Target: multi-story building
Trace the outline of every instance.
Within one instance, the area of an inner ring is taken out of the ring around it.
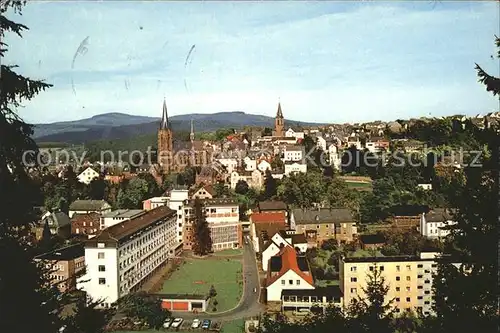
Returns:
[[[294,311],[301,312],[305,310],[309,311],[314,307],[326,308],[332,305],[341,308],[343,307],[343,296],[340,290],[339,286],[329,286],[325,287],[317,287],[313,289],[288,289],[282,290],[281,303],[282,312],[289,311]]]
[[[69,219],[75,214],[85,214],[93,212],[96,212],[100,214],[103,214],[111,211],[112,208],[110,204],[103,200],[77,200],[70,204],[69,211]]]
[[[94,179],[98,179],[100,176],[100,174],[91,167],[87,167],[86,169],[77,176],[78,181],[87,185],[89,185]]]
[[[35,261],[40,261],[44,263],[49,271],[52,285],[56,285],[61,292],[70,291],[76,289],[76,279],[79,274],[82,273],[85,267],[85,253],[84,248],[80,243],[55,250],[35,257]]]
[[[242,227],[239,218],[239,206],[236,200],[230,199],[207,199],[203,201],[203,207],[205,211],[206,220],[210,228],[212,243],[212,248],[214,251],[241,247],[242,242]],[[192,249],[193,237],[193,224],[194,214],[193,210],[194,206],[193,200],[186,203],[184,207],[184,219],[183,242],[184,249],[188,250]]]
[[[234,189],[236,188],[236,184],[241,180],[245,181],[249,186],[256,189],[260,189],[264,183],[264,175],[260,170],[256,169],[252,171],[234,171],[231,173],[230,180],[231,188]]]
[[[306,163],[302,163],[295,161],[288,161],[284,163],[284,173],[287,177],[291,174],[302,173],[306,173],[307,171],[307,165]]]
[[[251,214],[250,219],[250,235],[252,239],[253,245],[255,252],[259,253],[263,251],[265,247],[265,241],[270,239],[276,232],[288,230],[288,226],[286,222],[286,216],[284,211],[269,211],[267,212],[255,212]],[[281,207],[278,203],[275,208],[279,208]]]
[[[147,211],[168,204],[169,198],[170,197],[163,196],[161,197],[153,197],[143,201],[143,210]]]
[[[450,230],[443,228],[453,225],[458,222],[454,221],[450,211],[443,208],[437,208],[432,210],[427,213],[422,213],[420,220],[419,230],[422,236],[429,238],[443,238],[449,235]]]
[[[304,148],[305,147],[301,146],[290,145],[285,147],[283,154],[283,162],[292,161],[302,161],[302,160],[304,156]]]
[[[104,229],[111,226],[121,222],[130,220],[141,215],[145,213],[145,210],[133,209],[119,209],[103,214],[100,218],[100,230]]]
[[[182,248],[176,238],[176,212],[166,206],[162,206],[149,211],[128,221],[121,222],[103,230],[99,235],[85,242],[85,256],[86,272],[78,281],[78,289],[81,289],[94,299],[103,299],[103,307],[109,307],[121,297],[132,292],[138,291],[145,281],[161,267],[169,258],[177,255]]]
[[[73,214],[71,221],[71,235],[82,235],[90,238],[91,237],[97,235],[101,230],[100,226],[100,222],[101,216],[98,212],[92,212],[88,213],[82,213]]]
[[[433,294],[432,288],[433,276],[436,272],[437,264],[436,259],[440,254],[433,252],[423,252],[416,256],[366,257],[355,257],[341,258],[339,268],[340,288],[344,296],[344,303],[346,308],[355,297],[365,297],[364,290],[366,288],[369,277],[375,270],[379,271],[389,289],[385,300],[394,300],[395,311],[398,313],[406,311],[420,311],[424,314],[430,314],[432,310]]]
[[[290,227],[298,233],[304,233],[309,242],[319,244],[328,239],[335,239],[339,242],[352,242],[357,234],[357,229],[355,221],[350,210],[343,208],[319,208],[315,209],[296,209],[292,210],[290,218]]]

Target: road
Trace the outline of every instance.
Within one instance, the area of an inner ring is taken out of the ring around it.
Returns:
[[[251,241],[247,242],[250,244],[243,244],[243,274],[246,279],[243,292],[242,299],[236,308],[222,313],[213,314],[209,312],[196,314],[183,312],[173,313],[173,316],[183,318],[187,320],[197,318],[209,319],[219,321],[229,321],[256,316],[263,312],[264,308],[259,302],[259,294],[260,288],[258,270],[256,263],[255,253]],[[255,287],[258,292],[253,292]]]

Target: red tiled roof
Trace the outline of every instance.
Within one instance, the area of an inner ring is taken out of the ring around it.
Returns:
[[[280,252],[276,257],[281,257],[281,268],[278,274],[271,276],[271,270],[269,267],[268,271],[267,286],[270,286],[286,273],[291,270],[299,276],[305,281],[312,286],[314,285],[312,274],[309,269],[308,275],[299,268],[297,260],[297,254],[295,249],[288,245],[287,244]],[[269,259],[269,264],[271,261]]]
[[[261,212],[263,213],[254,212],[250,217],[251,222],[256,223],[280,223],[285,224],[286,222],[285,213],[282,211],[278,212]]]

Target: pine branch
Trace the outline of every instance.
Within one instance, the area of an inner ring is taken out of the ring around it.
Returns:
[[[486,85],[486,90],[489,92],[493,92],[494,96],[498,94],[500,94],[500,78],[497,78],[492,76],[488,74],[476,63],[475,69],[477,70],[479,79],[477,80],[480,82],[485,85]]]

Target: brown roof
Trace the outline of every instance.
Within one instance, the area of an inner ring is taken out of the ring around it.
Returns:
[[[293,245],[298,244],[302,244],[307,243],[307,242],[306,238],[304,234],[293,234],[295,235],[291,235]]]
[[[425,221],[428,222],[443,222],[452,220],[453,218],[452,213],[453,215],[453,211],[447,209],[441,208],[436,208],[432,210],[425,214]]]
[[[278,223],[258,223],[260,224],[255,224],[255,230],[256,236],[260,239],[262,239],[264,234],[267,235],[268,239],[271,239],[271,237],[281,230],[287,230],[287,225],[283,223],[284,224]],[[261,248],[258,249],[262,250]]]
[[[285,202],[281,201],[267,200],[269,201],[262,201],[258,203],[258,207],[259,211],[272,211],[287,210],[287,206]]]
[[[105,241],[119,241],[134,234],[135,233],[159,221],[170,218],[176,215],[176,211],[172,210],[167,206],[161,206],[151,210],[140,216],[133,219],[116,224],[103,230],[97,237],[93,238],[88,242]]]
[[[305,263],[304,267],[299,267],[298,257],[296,252],[293,248],[289,246],[285,246],[280,252],[277,256],[273,256],[269,261],[269,266],[271,266],[276,259],[280,258],[281,266],[277,275],[272,276],[272,269],[268,268],[268,273],[267,286],[270,286],[286,273],[291,270],[294,272],[308,283],[313,286],[314,284],[312,274],[310,270],[306,259],[302,257],[302,262]]]
[[[101,214],[96,212],[92,212],[88,213],[80,214],[82,213],[76,213],[72,216],[71,221],[71,223],[92,222],[97,222],[97,224],[100,220]]]
[[[265,212],[259,213],[255,212],[250,215],[250,220],[251,222],[259,224],[264,223],[285,224],[286,222],[285,213],[282,211],[278,212]]]

